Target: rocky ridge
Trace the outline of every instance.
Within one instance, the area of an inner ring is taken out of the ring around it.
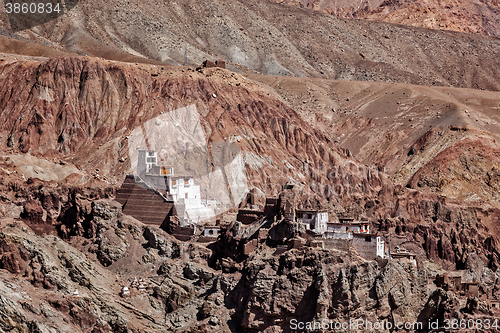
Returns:
[[[338,18],[328,14],[306,10],[262,0],[240,1],[219,0],[214,2],[189,1],[165,3],[113,0],[105,4],[95,1],[81,2],[66,15],[40,26],[16,34],[8,33],[8,20],[1,11],[0,25],[5,29],[0,51],[51,57],[64,52],[132,62],[163,63],[177,65],[184,64],[186,52],[188,65],[197,66],[206,59],[213,60],[220,58],[226,60],[230,69],[234,71],[302,77],[317,77],[342,80],[377,81],[499,90],[498,39],[476,35],[439,31],[382,23]]]
[[[448,88],[390,84],[289,78],[272,76],[251,75],[250,77],[275,90],[285,102],[298,112],[305,121],[336,143],[349,149],[356,158],[367,164],[374,164],[397,184],[429,193],[433,193],[456,199],[462,202],[487,202],[498,206],[498,195],[495,183],[496,166],[499,162],[497,148],[499,125],[498,112],[500,97],[497,93]]]
[[[208,69],[200,72],[186,69],[175,70],[144,65],[137,69],[131,65],[80,58],[61,58],[41,62],[6,62],[2,68],[3,88],[11,98],[1,100],[3,113],[11,116],[1,125],[3,148],[8,151],[34,154],[45,160],[56,157],[64,164],[73,165],[87,177],[88,182],[112,187],[120,184],[129,169],[127,138],[128,133],[141,122],[173,109],[194,103],[199,110],[209,143],[237,141],[245,155],[248,184],[259,189],[261,198],[278,194],[282,185],[291,181],[296,184],[298,206],[306,208],[327,207],[339,214],[367,217],[380,224],[380,230],[414,230],[418,243],[425,239],[430,252],[434,242],[430,236],[441,222],[455,224],[458,233],[481,220],[477,244],[483,243],[485,238],[495,237],[497,211],[489,205],[482,203],[460,207],[459,202],[425,195],[396,186],[381,172],[371,167],[364,166],[351,157],[351,153],[337,146],[323,134],[311,127],[286,105],[257,85],[242,76],[219,69]],[[35,200],[39,202],[33,221],[43,220],[44,213],[50,215],[48,225],[58,225],[63,221],[73,231],[76,218],[67,221],[61,213],[60,207],[69,204],[45,199],[37,194]],[[462,265],[473,244],[470,239],[455,243],[457,256],[448,256],[442,251],[437,257]],[[498,255],[493,247],[480,253],[491,268],[497,265]],[[24,199],[14,199],[17,184],[8,191],[12,191],[10,202],[26,206],[31,195],[27,193]],[[12,171],[6,170],[17,182],[33,182]],[[27,80],[16,86],[7,83],[25,76]],[[51,100],[38,98],[43,90]],[[70,186],[75,179],[70,175],[66,180]],[[49,191],[57,191],[57,185],[52,184]],[[29,114],[23,112],[24,106],[31,110]],[[104,116],[95,117],[97,110]],[[48,75],[53,70],[55,75]],[[427,225],[431,228],[422,230]]]
[[[149,332],[165,330],[180,332],[290,332],[293,320],[308,322],[326,319],[341,322],[354,318],[374,322],[420,321],[426,323],[437,319],[456,318],[461,320],[495,318],[495,311],[486,303],[476,298],[464,298],[434,286],[432,282],[436,269],[429,263],[424,263],[417,269],[410,261],[366,261],[352,253],[348,254],[340,251],[306,248],[290,250],[280,255],[273,254],[274,249],[262,243],[242,263],[241,270],[228,274],[207,266],[211,251],[201,245],[180,243],[160,229],[145,226],[121,214],[115,202],[107,200],[93,201],[90,217],[96,224],[95,233],[69,240],[73,247],[54,236],[37,236],[19,221],[5,225],[0,232],[0,287],[2,291],[0,329],[16,332],[39,330],[90,332]],[[468,259],[468,272],[484,281],[487,293],[498,293],[497,276],[472,254]],[[147,290],[139,293],[133,288],[131,297],[118,297],[122,285],[128,285],[137,275],[146,281]],[[117,242],[123,242],[124,250],[121,255],[109,257],[105,248],[118,249]],[[72,294],[76,288],[80,293],[76,296]],[[84,249],[95,247],[97,252]]]

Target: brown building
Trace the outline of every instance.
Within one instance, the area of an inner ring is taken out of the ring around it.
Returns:
[[[470,282],[462,282],[462,274],[461,270],[456,272],[452,272],[440,274],[436,274],[436,286],[441,288],[447,291],[460,292],[467,296],[478,297],[479,295],[479,283],[475,279]]]
[[[461,285],[463,285],[463,289],[465,292],[467,296],[474,297],[479,297],[479,286],[478,282],[474,281],[472,282],[466,282]]]

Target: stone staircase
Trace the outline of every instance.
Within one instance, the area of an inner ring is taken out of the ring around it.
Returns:
[[[155,190],[151,188],[146,184],[142,182],[140,178],[133,175],[127,175],[125,180],[120,189],[117,190],[116,199],[114,199],[122,205],[123,213],[131,216],[145,224],[161,226],[163,222],[167,219],[170,214],[171,210],[174,205],[174,202],[168,201]]]

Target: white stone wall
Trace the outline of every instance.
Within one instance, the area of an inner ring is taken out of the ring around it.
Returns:
[[[219,233],[219,229],[217,228],[205,228],[203,234],[204,236],[211,237],[218,237]]]
[[[321,212],[317,214],[315,222],[315,231],[318,233],[324,234],[327,230],[327,224],[329,220],[328,216],[328,212]]]
[[[378,236],[377,238],[376,236],[377,250],[377,256],[381,256],[379,257],[385,258],[385,243],[382,237]]]
[[[146,161],[146,173],[149,173],[153,167],[153,166],[157,165],[157,154],[155,151],[149,152],[151,151],[147,151],[145,155]]]
[[[175,181],[171,181],[170,189],[170,193],[173,197],[175,202],[181,199],[196,199],[201,200],[200,187],[199,185],[194,185],[194,181],[192,178],[188,180],[188,186],[185,185],[185,179],[179,179]],[[187,193],[187,198],[185,197]]]

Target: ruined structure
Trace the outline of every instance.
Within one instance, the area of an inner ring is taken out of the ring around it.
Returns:
[[[150,225],[156,225],[160,226],[168,223],[170,217],[176,214],[173,210],[175,203],[167,198],[143,181],[139,177],[132,175],[127,175],[121,187],[117,190],[116,201],[122,205],[122,209],[125,214],[132,216],[143,223]]]
[[[328,212],[325,210],[296,210],[295,215],[296,221],[300,223],[305,224],[307,230],[311,230],[319,234],[324,234],[327,230],[327,225],[329,220],[328,216]]]
[[[219,59],[214,62],[210,60],[206,59],[202,64],[202,67],[205,68],[214,68],[212,67],[226,68],[225,60]]]
[[[354,247],[361,257],[370,260],[377,259],[375,258],[379,257],[385,258],[385,242],[380,234],[358,233],[352,233],[353,236],[352,241]]]

